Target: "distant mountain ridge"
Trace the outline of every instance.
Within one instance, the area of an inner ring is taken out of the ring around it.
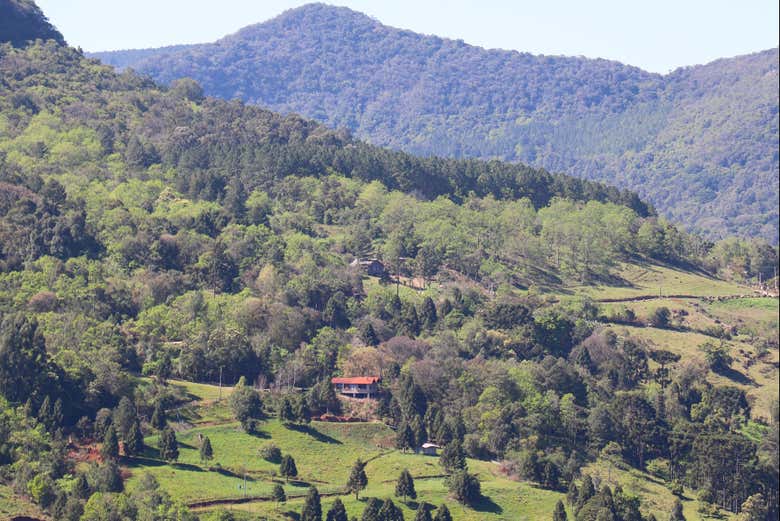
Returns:
[[[159,49],[97,53],[91,55],[118,67],[131,67],[164,83],[186,76],[200,81],[206,93],[225,98],[237,98],[282,112],[296,112],[335,127],[344,127],[373,143],[423,155],[492,158],[516,161],[630,188],[652,202],[665,215],[711,237],[734,234],[778,240],[778,49],[676,70],[664,76],[608,60],[533,55],[514,51],[488,50],[455,41],[388,27],[369,17],[346,8],[312,4],[286,12],[265,23],[249,26],[212,44],[177,46]]]

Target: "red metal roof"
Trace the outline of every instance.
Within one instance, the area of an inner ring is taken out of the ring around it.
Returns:
[[[350,384],[367,385],[371,384],[376,383],[381,379],[377,376],[362,376],[360,377],[335,377],[331,379],[332,384]]]

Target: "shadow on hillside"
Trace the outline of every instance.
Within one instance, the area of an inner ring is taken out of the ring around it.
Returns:
[[[204,470],[200,467],[196,465],[184,463],[170,463],[171,467],[181,470],[184,470],[196,472],[203,472]]]
[[[482,496],[478,502],[473,505],[474,510],[481,512],[488,512],[496,514],[501,514],[503,511],[502,507],[494,502],[492,499],[486,496]]]
[[[257,480],[249,474],[245,475],[223,467],[219,468],[213,468],[213,471],[223,476],[242,479],[246,479],[247,482],[253,482]]]
[[[270,439],[271,437],[267,432],[260,430],[255,429],[252,431],[247,433],[251,436],[261,439]]]
[[[292,510],[287,510],[289,511],[282,512],[285,517],[285,518],[297,521],[301,518],[299,513]]]
[[[342,444],[342,442],[338,440],[320,432],[310,426],[306,425],[301,425],[291,424],[287,426],[287,428],[294,431],[306,434],[314,438],[318,441],[323,443],[336,444]]]
[[[714,372],[731,380],[737,383],[744,385],[748,385],[755,386],[755,382],[748,376],[737,370],[730,367],[725,369],[720,369]]]

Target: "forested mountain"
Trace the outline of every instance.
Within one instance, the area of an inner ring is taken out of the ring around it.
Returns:
[[[345,128],[374,143],[425,155],[494,158],[521,162],[590,179],[604,180],[639,192],[665,215],[713,238],[731,234],[760,237],[778,242],[778,49],[677,70],[663,77],[612,61],[487,50],[456,41],[394,29],[346,8],[315,4],[289,11],[266,23],[249,26],[212,44],[94,54],[106,63],[135,69],[165,83],[188,76],[202,83],[206,93],[228,99],[236,98],[285,113],[296,112],[334,127]]]
[[[363,519],[431,519],[426,500],[437,498],[436,520],[507,519],[518,513],[537,519],[566,519],[565,498],[575,521],[650,521],[663,512],[681,521],[684,508],[723,517],[739,512],[752,520],[776,519],[778,510],[777,319],[748,306],[776,308],[776,299],[740,298],[747,285],[773,277],[778,251],[765,243],[731,238],[715,244],[676,228],[632,192],[516,164],[468,159],[420,158],[370,145],[310,120],[207,96],[195,81],[181,78],[165,88],[131,71],[118,72],[55,40],[0,46],[0,506],[3,513],[27,500],[53,519],[70,521],[251,519],[249,512],[215,512],[213,502],[246,502],[247,481],[259,494],[253,507],[271,519],[321,520],[320,486],[336,520],[363,514]],[[357,404],[335,394],[331,377],[381,375],[380,399]],[[610,303],[646,302],[676,283],[695,295],[644,311]],[[411,466],[396,487],[397,508],[383,483],[394,466]],[[311,421],[351,411],[352,406],[376,423]],[[677,500],[665,506],[639,499],[646,484]],[[408,453],[430,440],[445,446],[438,460]],[[609,472],[626,472],[630,493],[597,469],[607,461]],[[351,459],[359,453],[384,458],[375,470]],[[372,258],[383,268],[369,277],[355,259]],[[556,500],[535,512],[527,507],[533,494]],[[195,405],[186,387],[214,395]],[[370,479],[373,497],[357,498]],[[594,298],[598,290],[630,296]],[[427,478],[416,492],[412,478]],[[376,446],[369,428],[383,437]]]

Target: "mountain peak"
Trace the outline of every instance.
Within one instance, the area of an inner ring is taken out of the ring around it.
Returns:
[[[20,47],[31,41],[38,39],[47,40],[54,40],[61,44],[65,45],[65,40],[61,33],[52,25],[33,0],[0,0],[0,43],[10,42],[14,47]]]

